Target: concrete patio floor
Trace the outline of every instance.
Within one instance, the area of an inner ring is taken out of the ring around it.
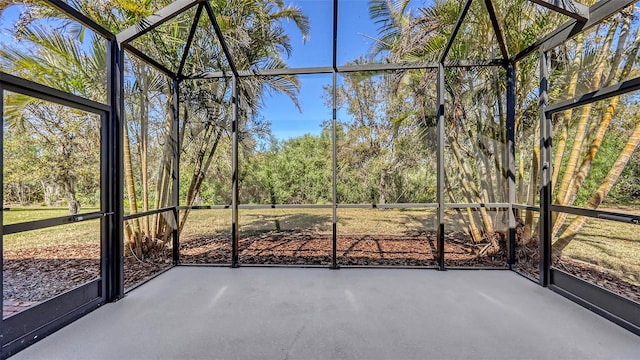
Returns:
[[[129,293],[125,299],[113,304],[108,304],[17,354],[12,359],[640,359],[640,337],[546,289],[535,284],[510,271],[452,271],[373,269],[347,269],[332,271],[325,269],[177,267]]]

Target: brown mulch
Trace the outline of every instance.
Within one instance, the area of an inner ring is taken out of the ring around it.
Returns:
[[[100,277],[100,252],[98,248],[79,245],[68,245],[66,246],[54,246],[20,250],[5,250],[3,267],[4,275],[3,283],[5,301],[37,303],[61,294]],[[125,257],[125,289],[129,288],[171,265],[170,254],[160,256],[155,259],[142,261],[130,256]]]
[[[640,302],[640,286],[628,282],[606,268],[580,261],[564,256],[554,256],[552,260],[553,267],[568,273],[588,282],[599,286],[629,299]],[[539,240],[535,238],[523,245],[519,240],[516,252],[516,268],[530,277],[537,280],[539,279]]]
[[[337,260],[339,265],[372,266],[435,266],[436,238],[434,234],[424,233],[397,235],[371,236],[340,235],[337,239]],[[239,241],[239,260],[241,264],[298,265],[330,265],[332,257],[332,236],[301,232],[272,231],[243,237]],[[487,243],[476,245],[452,236],[447,236],[445,246],[445,256],[448,266],[475,267],[504,267],[506,263],[506,252],[501,250],[498,254],[479,256],[485,249]],[[180,261],[184,264],[230,264],[231,244],[228,237],[214,237],[188,240],[182,242],[180,252]]]
[[[71,245],[33,249],[4,251],[4,300],[16,302],[39,302],[60,294],[99,277],[100,272],[99,249]],[[435,233],[419,233],[389,236],[353,235],[340,235],[337,240],[337,256],[339,265],[373,266],[435,266],[436,240]],[[332,236],[319,235],[308,232],[295,232],[276,231],[241,237],[239,245],[239,259],[241,264],[314,265],[327,266],[331,264],[332,246]],[[447,234],[445,240],[445,262],[447,267],[506,267],[506,250],[504,234],[497,234],[500,250],[494,253],[488,251],[488,241],[477,244],[458,234]],[[230,264],[231,245],[228,236],[186,240],[181,243],[180,260],[182,264]],[[588,281],[640,302],[640,288],[626,282],[615,275],[597,267],[563,257],[555,266]],[[129,289],[161,271],[171,266],[171,252],[166,250],[154,258],[141,260],[131,256],[125,257],[125,288]],[[518,269],[534,278],[538,277],[538,255],[537,240],[525,245],[519,243],[516,252]]]
[[[558,269],[562,270],[579,278],[635,301],[640,303],[640,286],[629,283],[614,273],[601,267],[583,262],[563,256],[558,259],[554,259],[553,266]]]

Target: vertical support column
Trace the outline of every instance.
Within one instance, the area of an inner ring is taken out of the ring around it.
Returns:
[[[550,280],[551,250],[551,235],[552,229],[550,208],[552,187],[551,181],[552,177],[552,129],[551,118],[548,117],[545,110],[548,103],[548,83],[549,69],[548,54],[541,50],[540,55],[540,99],[539,107],[540,129],[540,203],[541,207],[540,220],[540,277],[540,285],[547,286]]]
[[[180,244],[179,239],[179,214],[178,207],[180,204],[179,185],[180,171],[179,173],[180,159],[180,153],[181,147],[179,134],[180,124],[179,114],[180,114],[179,102],[180,90],[179,92],[180,81],[174,79],[173,83],[172,94],[172,108],[173,116],[171,130],[172,128],[172,152],[173,158],[172,163],[172,189],[173,211],[175,222],[175,226],[173,230],[173,234],[172,245],[173,249],[172,254],[172,260],[174,265],[178,265],[180,253],[179,248]]]
[[[337,260],[337,181],[337,98],[337,74],[334,70],[333,75],[332,104],[332,179],[332,202],[333,200],[332,209],[332,269],[338,269],[339,267]]]
[[[506,96],[507,112],[506,144],[505,165],[506,173],[505,173],[507,184],[507,196],[510,207],[508,223],[509,224],[508,233],[508,264],[511,269],[515,263],[516,253],[516,229],[515,212],[513,205],[516,201],[515,175],[516,171],[515,166],[515,103],[516,91],[515,64],[509,61],[506,67],[507,75],[507,92]]]
[[[340,268],[337,262],[337,175],[337,59],[338,13],[338,0],[333,0],[333,38],[332,61],[333,67],[332,90],[332,196],[333,200],[332,209],[332,263],[331,268],[336,269]]]
[[[445,212],[444,203],[445,182],[444,165],[444,149],[445,135],[444,131],[445,125],[445,68],[442,62],[438,64],[437,85],[437,101],[438,105],[437,116],[437,142],[438,146],[437,153],[437,192],[438,210],[437,249],[437,253],[436,257],[438,269],[442,271],[446,270],[445,267],[444,238],[445,240],[444,227]]]
[[[4,290],[3,286],[4,274],[3,270],[4,260],[3,242],[4,226],[4,159],[4,89],[2,84],[0,81],[0,187],[3,191],[0,191],[0,204],[2,205],[0,208],[0,308],[4,309]],[[0,356],[4,357],[2,350],[4,344],[3,329],[3,316],[0,320]]]
[[[107,196],[106,203],[108,208],[103,210],[114,215],[106,217],[102,222],[107,224],[104,235],[107,235],[106,248],[106,274],[104,274],[106,285],[106,301],[111,302],[124,297],[124,213],[123,195],[124,191],[123,164],[124,116],[124,51],[115,40],[109,40],[107,50],[109,59],[107,72],[108,86],[108,102],[110,106],[110,114],[107,120],[107,127],[106,148],[107,156],[102,158],[108,161],[107,170],[108,176],[101,181],[101,191]]]
[[[232,98],[233,108],[232,131],[232,213],[232,243],[231,266],[233,268],[239,267],[238,254],[239,228],[238,221],[238,208],[239,186],[238,157],[238,135],[239,105],[239,85],[237,76],[234,75],[232,82]]]

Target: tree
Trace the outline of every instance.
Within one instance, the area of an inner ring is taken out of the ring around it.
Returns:
[[[22,138],[29,143],[25,146],[35,146],[38,150],[40,168],[65,192],[70,214],[76,214],[80,209],[80,202],[77,196],[78,185],[83,182],[90,192],[95,192],[99,187],[99,152],[93,145],[99,142],[100,117],[24,95],[10,93],[5,100],[6,120],[9,126],[20,128],[31,135]],[[5,61],[7,70],[18,75],[70,93],[89,98],[104,96],[106,78],[104,72],[105,65],[104,58],[96,55],[104,51],[104,44],[94,37],[85,43],[81,32],[67,29],[64,24],[55,29],[48,28],[33,19],[17,36],[35,46],[0,49],[0,55]],[[89,47],[88,51],[81,50],[82,46]],[[43,191],[48,190],[45,183]]]

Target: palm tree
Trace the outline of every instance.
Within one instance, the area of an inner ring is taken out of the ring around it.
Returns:
[[[94,171],[86,173],[84,179],[95,184],[99,183],[99,168],[87,164],[99,165],[99,154],[82,144],[87,141],[95,142],[99,136],[100,117],[73,110],[32,97],[10,93],[5,100],[6,125],[26,130],[30,134],[29,138],[48,154],[50,177],[66,192],[70,214],[76,214],[80,209],[80,204],[76,194],[78,185],[82,180],[80,174],[81,168],[88,166]],[[106,97],[105,57],[95,55],[105,52],[105,43],[95,38],[89,39],[87,44],[82,43],[80,35],[71,31],[65,33],[63,28],[51,30],[34,23],[20,32],[21,39],[30,43],[33,47],[5,48],[0,50],[0,54],[6,65],[5,71],[69,93],[96,100]]]
[[[127,69],[127,120],[125,142],[125,182],[130,213],[172,205],[171,182],[172,162],[171,129],[178,124],[173,116],[171,82],[132,58]],[[212,6],[238,66],[242,68],[280,68],[285,66],[285,58],[292,50],[289,36],[283,33],[283,21],[294,21],[306,39],[309,28],[308,19],[294,6],[286,6],[282,0],[250,0],[244,1],[211,1]],[[182,111],[181,137],[182,150],[198,155],[191,157],[193,174],[185,202],[192,205],[209,170],[219,144],[230,132],[231,115],[228,96],[231,85],[229,81],[211,81],[207,84],[184,81],[181,89]],[[10,49],[5,56],[19,75],[37,74],[38,78],[54,79],[53,74],[66,74],[57,80],[60,89],[85,96],[92,89],[82,88],[94,84],[107,84],[96,80],[105,77],[104,43],[95,39],[102,47],[76,61],[79,66],[59,65],[54,62],[84,54],[76,43],[76,48],[59,46],[54,55],[42,62],[19,49]],[[70,4],[115,33],[154,13],[156,2],[149,0],[138,2],[107,0],[100,1],[72,0]],[[252,119],[247,115],[261,106],[261,98],[265,91],[285,92],[297,105],[296,96],[300,86],[296,78],[291,76],[263,78],[241,82],[241,112],[246,122]],[[150,255],[156,249],[164,247],[169,238],[169,224],[161,217],[149,220],[132,222],[126,226],[128,248],[139,257]],[[200,25],[206,27],[195,35],[193,50],[189,55],[187,69],[221,68],[223,56],[219,46],[210,46],[213,33],[208,22],[203,21]],[[28,4],[25,11],[33,15],[23,28],[33,43],[68,45],[75,41],[60,34],[54,42],[42,31],[37,30],[37,18],[56,16],[54,11],[40,4]],[[188,21],[174,21],[162,29],[171,33],[173,39],[186,39],[189,29]],[[151,56],[178,57],[180,43],[170,42]],[[139,38],[141,43],[153,41],[154,36]],[[106,94],[106,88],[98,88],[95,94]],[[184,213],[180,222],[181,229],[188,213]],[[69,20],[59,19],[64,25]],[[155,168],[158,177],[152,177]],[[157,5],[167,5],[169,0]],[[86,62],[96,66],[84,66]],[[155,193],[150,190],[155,184]]]

